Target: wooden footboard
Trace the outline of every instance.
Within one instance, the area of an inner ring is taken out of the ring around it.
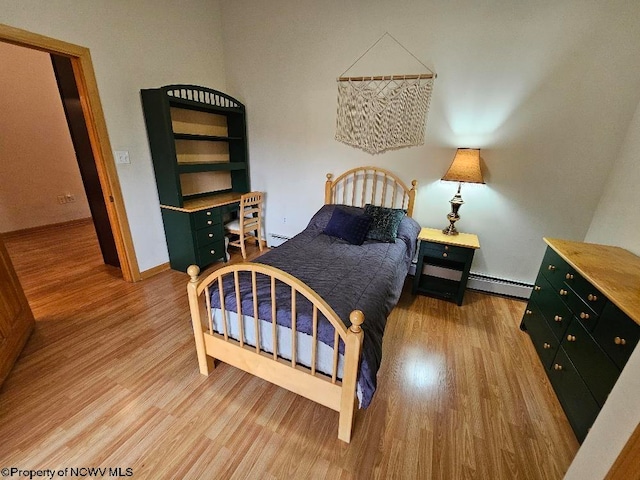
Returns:
[[[270,266],[251,263],[243,263],[225,267],[212,273],[202,280],[198,276],[201,270],[193,264],[187,271],[191,279],[187,286],[188,295],[200,372],[206,376],[214,367],[214,359],[220,360],[339,412],[339,423],[338,438],[346,442],[350,441],[356,405],[356,387],[363,337],[361,326],[365,318],[361,311],[355,309],[350,315],[351,327],[347,328],[331,307],[315,292],[306,285],[288,273]],[[297,294],[305,297],[313,306],[313,321],[311,367],[306,367],[297,362],[298,352],[296,341],[296,302]],[[275,319],[276,305],[276,280],[291,288],[291,360],[282,358],[277,340]],[[268,276],[271,287],[271,308],[273,353],[261,349],[258,313],[257,281],[260,276]],[[333,345],[333,367],[330,375],[317,371],[318,324],[319,312],[330,322],[335,331]],[[251,272],[253,309],[243,314],[254,318],[256,336],[255,346],[248,345],[243,334],[239,276],[240,272]],[[232,320],[225,308],[223,277],[232,276],[236,303],[239,307],[236,318],[239,334],[238,340],[231,338],[228,328]],[[211,292],[216,290],[220,300],[223,329],[222,333],[215,332],[212,320]],[[342,379],[338,380],[339,338],[345,344]]]

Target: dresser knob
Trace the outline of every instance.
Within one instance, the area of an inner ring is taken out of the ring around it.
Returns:
[[[583,312],[580,313],[580,318],[583,319],[588,320],[590,317],[591,316],[587,313]]]
[[[565,277],[568,280],[573,280],[574,276],[573,274],[567,273]]]
[[[565,289],[560,289],[559,293],[561,296],[565,296],[568,295],[568,291],[564,290]]]
[[[555,321],[557,322],[561,322],[563,319],[563,317],[558,315],[557,314],[554,318]]]
[[[443,257],[448,257],[448,255],[445,251],[445,253],[443,253]]]
[[[211,216],[212,215],[211,211],[207,211],[206,214],[207,216]]]
[[[551,347],[551,345],[550,344],[545,342],[543,345],[543,348],[546,349],[550,349]]]
[[[207,220],[207,225],[212,225],[212,221],[210,219],[208,222]]]
[[[548,265],[548,269],[549,271],[553,271],[557,268],[553,265]]]
[[[213,250],[210,250],[211,255],[212,254],[215,254],[215,250],[211,249]]]
[[[593,301],[594,302],[598,300],[598,299],[597,295],[591,294],[589,294],[588,297],[587,297],[589,301]]]
[[[209,233],[208,236],[210,238],[212,238],[214,236],[213,233]]]
[[[619,337],[615,337],[614,339],[614,343],[617,345],[624,345],[626,344],[626,340],[623,338]]]
[[[444,249],[447,250],[449,250],[449,246],[447,245],[445,245]]]
[[[563,369],[562,365],[556,363],[553,367],[555,371],[556,370],[559,371]]]
[[[531,315],[533,312],[531,310],[527,309],[526,308],[525,314],[527,315]]]
[[[568,335],[567,338],[568,341],[570,342],[574,342],[576,341],[576,337],[572,335]]]
[[[537,285],[534,286],[534,291],[540,291],[541,289],[541,287]]]

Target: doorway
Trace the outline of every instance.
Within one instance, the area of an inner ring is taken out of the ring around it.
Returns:
[[[135,255],[120,188],[99,97],[89,49],[0,24],[0,41],[38,50],[53,54],[54,64],[57,58],[63,57],[58,63],[68,70],[70,66],[78,97],[73,101],[80,106],[76,111],[84,118],[84,126],[86,133],[86,143],[92,155],[98,184],[101,190],[102,201],[115,246],[116,259],[120,266],[123,279],[134,282],[141,279]]]

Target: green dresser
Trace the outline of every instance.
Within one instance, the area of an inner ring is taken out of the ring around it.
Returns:
[[[636,295],[640,288],[640,258],[621,248],[544,238],[548,246],[520,327],[528,332],[554,389],[578,440],[582,442],[611,391],[640,337],[640,311]]]
[[[171,268],[184,272],[189,265],[195,264],[202,268],[216,261],[226,260],[224,237],[224,219],[229,214],[237,211],[240,195],[250,190],[247,148],[245,108],[239,101],[221,92],[193,85],[170,85],[161,88],[141,90],[141,95],[169,255]]]

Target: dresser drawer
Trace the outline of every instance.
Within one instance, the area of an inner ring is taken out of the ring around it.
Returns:
[[[222,220],[220,212],[218,208],[212,208],[204,210],[198,211],[193,213],[193,220],[195,229],[199,229],[209,227],[213,225],[222,223]]]
[[[573,316],[570,310],[563,301],[552,285],[545,279],[544,275],[539,275],[531,297],[534,298],[539,306],[542,314],[548,323],[551,329],[559,340],[562,338]]]
[[[215,225],[206,227],[198,230],[197,229],[195,233],[198,247],[202,247],[211,243],[220,241],[224,239],[224,229],[221,224],[215,224]]]
[[[633,321],[616,306],[609,301],[605,306],[598,322],[593,332],[594,337],[619,368],[623,369],[640,338],[640,326]]]
[[[523,322],[535,348],[545,368],[548,369],[556,354],[559,344],[559,342],[541,313],[538,306],[532,298],[526,308],[523,318]]]
[[[578,317],[585,327],[591,332],[594,328],[598,318],[598,313],[591,309],[583,299],[571,288],[566,285],[559,290],[559,294],[563,300],[574,314]]]
[[[559,256],[551,247],[547,247],[547,248],[540,270],[557,291],[565,287],[565,279],[570,270],[570,268],[566,261]]]
[[[549,378],[578,440],[583,441],[601,409],[587,386],[561,346],[558,350],[557,354],[548,373]]]
[[[224,241],[219,241],[205,246],[198,249],[198,256],[200,265],[207,265],[217,260],[225,258]]]
[[[594,287],[578,273],[571,268],[569,270],[565,276],[565,283],[581,298],[583,302],[597,314],[600,314],[606,302],[606,298],[599,290]]]
[[[562,341],[562,345],[566,353],[590,390],[599,405],[603,405],[620,374],[620,370],[591,336],[579,321],[574,318],[566,332],[565,337]]]
[[[472,258],[474,251],[473,249],[425,241],[421,241],[421,250],[423,255],[430,258],[439,258],[463,263]]]

